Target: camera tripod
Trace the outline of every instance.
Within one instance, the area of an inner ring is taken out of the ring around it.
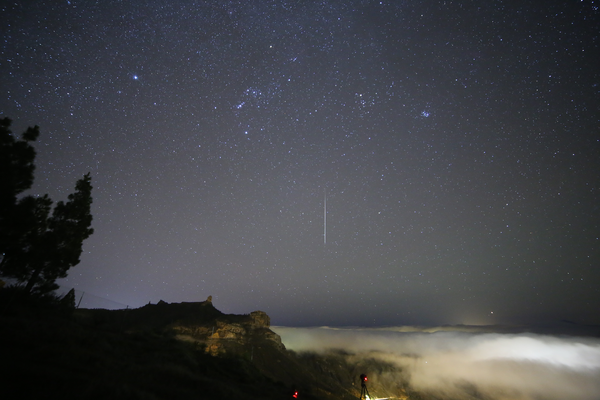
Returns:
[[[371,398],[366,385],[364,382],[361,382],[361,394],[359,398],[359,400],[365,399],[366,400]]]

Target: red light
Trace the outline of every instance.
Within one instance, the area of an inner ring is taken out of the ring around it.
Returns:
[[[293,398],[298,398],[298,393],[296,390],[293,395]]]

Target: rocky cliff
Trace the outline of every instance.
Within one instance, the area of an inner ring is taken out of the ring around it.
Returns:
[[[193,319],[181,319],[173,322],[168,327],[176,332],[177,339],[205,345],[206,351],[213,355],[225,354],[229,352],[240,353],[250,352],[250,356],[253,357],[253,348],[265,345],[270,345],[280,350],[285,350],[280,337],[270,330],[270,318],[264,311],[254,311],[247,315],[229,315],[223,314],[210,321],[200,322]],[[212,300],[210,296],[205,302],[199,303],[204,307],[212,307]]]
[[[151,331],[163,333],[173,333],[177,339],[188,342],[192,342],[204,347],[206,352],[216,356],[230,353],[253,356],[254,350],[266,347],[279,351],[285,350],[280,337],[270,330],[270,318],[264,311],[255,311],[245,315],[224,314],[215,308],[212,303],[212,299],[210,295],[207,300],[203,302],[168,303],[161,300],[156,304],[149,304],[138,309],[118,310],[76,310],[76,316],[81,322],[86,321],[97,326],[116,327],[130,333]]]
[[[136,309],[126,310],[76,310],[77,318],[86,325],[105,330],[117,330],[131,337],[173,337],[180,342],[190,343],[195,350],[225,360],[241,360],[259,371],[263,376],[287,389],[296,388],[303,393],[302,398],[336,400],[356,398],[360,392],[360,387],[356,385],[356,379],[364,370],[373,370],[373,367],[363,369],[366,365],[346,360],[349,356],[337,354],[326,356],[302,355],[286,350],[279,336],[270,329],[270,318],[264,311],[254,311],[245,315],[224,314],[215,308],[210,297],[206,301],[198,302],[167,303],[163,301]]]
[[[344,353],[328,355],[299,354],[286,350],[278,336],[270,330],[270,318],[259,310],[246,315],[225,314],[214,308],[210,297],[205,302],[167,303],[163,301],[136,309],[120,310],[60,308],[58,303],[45,306],[35,304],[7,307],[15,298],[9,291],[5,296],[0,292],[0,325],[6,328],[2,332],[7,335],[0,350],[7,362],[0,371],[4,379],[3,393],[18,392],[21,398],[46,398],[51,395],[65,399],[118,399],[144,398],[163,399],[216,398],[273,399],[290,398],[295,389],[307,400],[349,400],[358,398],[360,388],[355,385],[358,374],[377,369],[384,372],[390,370],[377,365],[367,365]],[[30,381],[43,382],[38,385],[29,385]]]

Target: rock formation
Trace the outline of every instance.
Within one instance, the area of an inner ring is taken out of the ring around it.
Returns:
[[[316,356],[299,357],[293,352],[286,350],[279,336],[270,329],[270,318],[264,311],[255,311],[245,315],[224,314],[215,308],[210,295],[205,301],[197,302],[169,303],[161,300],[156,304],[149,304],[140,308],[123,310],[81,309],[74,310],[74,320],[83,327],[113,334],[120,332],[131,338],[155,338],[159,336],[178,339],[192,344],[195,349],[187,346],[176,346],[193,352],[202,351],[214,356],[225,355],[233,367],[238,366],[255,378],[262,375],[256,375],[256,371],[282,387],[298,388],[310,398],[317,399],[341,399],[356,398],[357,392],[351,383],[356,374],[349,372],[349,366],[336,359],[331,364],[313,365]],[[217,361],[216,365],[227,365]]]
[[[248,315],[241,316],[233,315],[225,315],[214,320],[208,323],[199,325],[186,323],[177,323],[170,327],[177,333],[176,337],[181,340],[189,341],[205,345],[207,352],[213,355],[223,354],[229,352],[239,353],[249,350],[254,346],[268,343],[280,349],[285,349],[280,337],[269,329],[270,325],[270,319],[267,314],[261,311],[255,311]]]

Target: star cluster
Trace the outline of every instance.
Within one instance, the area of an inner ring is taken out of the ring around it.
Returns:
[[[597,1],[337,1],[146,1],[108,2],[80,1],[4,5],[0,10],[3,22],[0,52],[0,115],[12,118],[15,133],[35,124],[40,125],[35,191],[64,199],[82,174],[92,172],[94,233],[86,242],[81,262],[61,284],[131,307],[158,301],[199,301],[213,294],[217,307],[226,312],[268,311],[275,324],[328,325],[420,323],[501,323],[562,318],[598,323],[600,268],[600,80],[598,67],[600,12]],[[324,202],[327,195],[327,240],[324,244]]]

